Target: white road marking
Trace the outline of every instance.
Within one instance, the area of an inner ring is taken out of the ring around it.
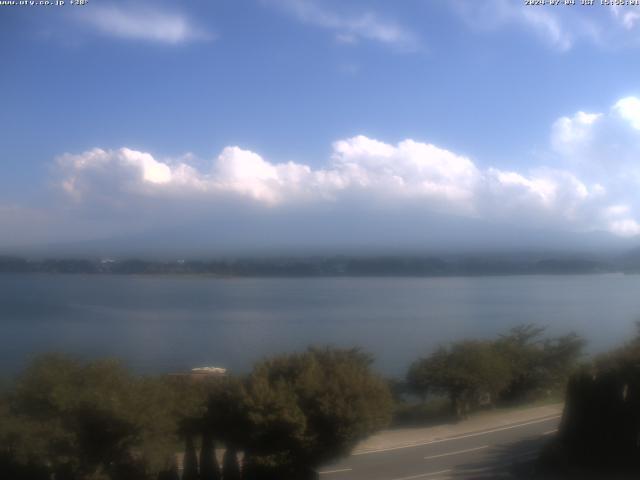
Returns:
[[[346,468],[342,469],[339,469],[323,471],[319,471],[318,474],[321,475],[332,474],[344,472],[352,471],[352,468]]]
[[[561,417],[561,415],[554,415],[556,416],[547,417],[540,419],[519,424],[511,425],[469,434],[452,437],[443,439],[439,439],[423,442],[375,450],[366,451],[353,453],[352,456],[364,455],[396,450],[415,447],[451,441],[467,438],[474,437],[511,429],[523,427],[556,419]]]
[[[421,474],[411,476],[403,477],[392,479],[393,480],[410,480],[420,478],[424,478],[451,472],[451,468],[446,470],[439,471],[435,472],[432,472]]]
[[[483,445],[483,446],[452,452],[441,454],[423,457],[426,460],[438,458],[455,455],[471,452],[484,449],[489,448],[490,445]]]
[[[550,430],[542,433],[543,436],[546,436],[557,432],[559,430],[557,429],[552,429],[554,430]]]

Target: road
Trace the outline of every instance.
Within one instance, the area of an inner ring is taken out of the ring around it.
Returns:
[[[393,447],[354,454],[338,462],[325,466],[319,471],[321,480],[437,480],[518,478],[518,469],[524,469],[536,456],[540,448],[556,430],[560,419],[560,415],[551,415],[546,417],[463,434],[448,438],[437,439],[415,445]]]

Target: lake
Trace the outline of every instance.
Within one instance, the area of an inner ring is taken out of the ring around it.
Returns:
[[[552,335],[575,331],[587,337],[591,353],[613,347],[634,333],[634,321],[640,317],[640,276],[617,275],[515,276],[455,278],[251,278],[228,279],[192,276],[155,276],[0,274],[0,365],[3,376],[17,372],[34,353],[49,351],[67,352],[86,357],[118,356],[138,372],[148,373],[185,370],[195,366],[212,365],[226,367],[235,372],[246,372],[255,361],[266,355],[303,349],[309,345],[359,346],[376,356],[375,367],[386,375],[402,375],[413,360],[432,351],[438,344],[464,338],[491,337],[519,323],[545,324]]]

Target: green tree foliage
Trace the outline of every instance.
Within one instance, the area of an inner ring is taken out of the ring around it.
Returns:
[[[502,399],[511,401],[522,400],[541,396],[545,391],[563,389],[570,374],[576,367],[584,346],[584,340],[573,333],[553,338],[544,338],[545,328],[529,324],[513,328],[506,334],[501,336],[495,343],[498,352],[506,358],[511,368],[510,377],[507,387],[501,394]]]
[[[310,349],[305,353],[273,357],[256,365],[245,386],[244,399],[248,436],[245,446],[248,462],[255,471],[280,470],[280,478],[303,478],[312,468],[326,461],[348,453],[356,443],[389,422],[391,411],[391,398],[387,383],[370,372],[371,358],[357,350],[325,349]],[[267,478],[263,473],[260,478]]]
[[[117,362],[108,360],[85,363],[60,355],[47,355],[35,359],[19,378],[15,388],[5,400],[4,418],[0,425],[0,443],[3,453],[22,466],[38,465],[56,473],[56,478],[83,479],[134,479],[155,478],[159,472],[171,469],[174,464],[180,416],[176,415],[176,399],[180,394],[165,380],[133,377]]]
[[[547,385],[543,368],[544,360],[543,341],[544,327],[528,324],[515,327],[506,334],[500,336],[495,344],[498,352],[506,358],[510,367],[510,376],[508,384],[502,393],[503,397],[512,400],[521,399],[529,395],[535,395],[539,390]]]
[[[634,370],[636,366],[640,365],[640,320],[636,324],[636,335],[631,340],[621,347],[600,355],[595,360],[594,367],[600,370],[612,370],[616,369],[621,370]]]
[[[492,405],[499,401],[515,401],[537,396],[548,390],[562,388],[579,359],[585,342],[574,334],[549,339],[543,338],[544,328],[528,325],[514,328],[494,341],[460,341],[438,349],[429,356],[412,363],[407,374],[407,384],[412,391],[424,398],[428,395],[445,395],[450,399],[452,408],[458,417],[464,417],[468,411],[483,403]]]
[[[208,480],[241,478],[237,452],[245,453],[245,480],[275,478],[312,478],[314,467],[325,461],[346,453],[360,440],[390,421],[391,399],[387,383],[371,373],[369,357],[356,350],[312,349],[302,354],[274,357],[258,364],[246,381],[232,378],[196,381],[188,377],[134,377],[115,361],[80,362],[64,356],[50,355],[38,358],[24,372],[8,395],[0,396],[0,467],[16,479],[44,480],[54,475],[57,480],[120,480],[173,479],[177,478],[176,453],[186,444],[183,478]],[[215,440],[226,447],[222,473],[217,465],[214,453]],[[200,467],[195,451],[195,440],[202,438]]]
[[[452,407],[459,417],[464,417],[470,409],[484,402],[492,403],[500,392],[506,387],[509,379],[510,367],[506,360],[497,350],[492,342],[480,341],[463,341],[452,344],[448,347],[441,347],[429,357],[425,358],[414,363],[410,368],[408,376],[408,382],[414,389],[424,395],[428,393],[439,395],[447,395],[450,399]]]
[[[225,377],[219,379],[208,392],[208,401],[203,426],[204,430],[213,438],[225,444],[237,447],[247,442],[249,425],[246,413],[245,400],[246,392],[242,381],[233,377]]]
[[[13,445],[18,457],[35,459],[67,477],[108,476],[106,471],[112,464],[131,463],[130,452],[131,442],[136,433],[137,427],[126,406],[133,401],[129,378],[125,371],[113,362],[97,362],[86,366],[67,358],[59,356],[47,356],[37,359],[23,374],[10,401],[10,407],[14,424],[19,425],[20,438],[15,438]]]

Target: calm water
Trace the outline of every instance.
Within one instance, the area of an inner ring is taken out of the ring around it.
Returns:
[[[139,372],[179,370],[204,365],[224,366],[236,371],[246,371],[254,361],[267,354],[301,349],[310,344],[359,345],[375,355],[377,369],[386,374],[401,375],[412,360],[428,352],[439,343],[467,337],[489,337],[519,323],[532,322],[548,326],[551,333],[565,333],[573,329],[587,338],[592,352],[610,348],[634,333],[633,322],[640,317],[640,276],[609,275],[460,278],[334,278],[292,279],[222,279],[203,277],[171,277],[32,275],[0,274],[0,374],[16,372],[33,353],[53,350],[70,352],[84,356],[119,356]]]

